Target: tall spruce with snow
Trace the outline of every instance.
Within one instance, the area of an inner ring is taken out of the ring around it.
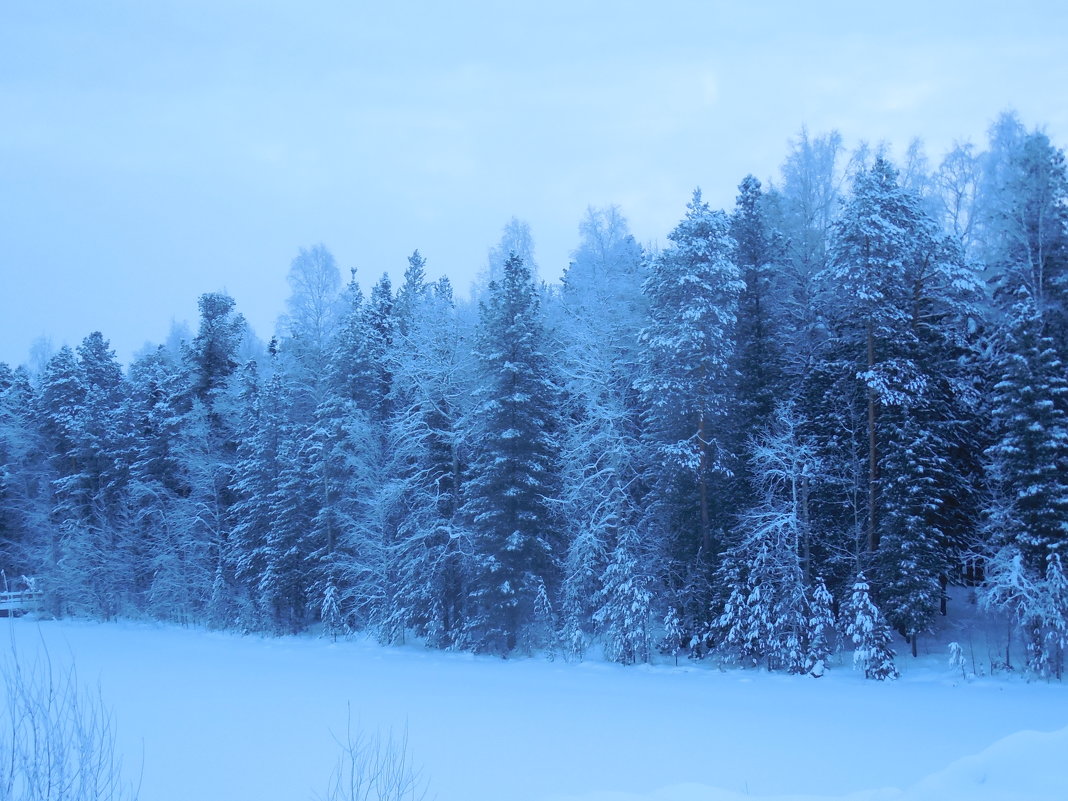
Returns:
[[[530,269],[515,255],[505,262],[500,282],[492,282],[482,306],[477,337],[478,399],[469,436],[472,454],[464,491],[464,516],[471,530],[476,554],[470,594],[472,608],[465,635],[466,645],[476,650],[507,655],[516,648],[525,628],[531,624],[539,586],[544,582],[552,596],[558,584],[558,564],[561,554],[558,515],[553,503],[559,498],[558,389],[551,371],[537,290]]]
[[[1013,615],[1022,625],[1028,644],[1028,663],[1038,673],[1048,673],[1061,653],[1053,642],[1049,651],[1044,631],[1055,630],[1059,612],[1047,603],[1047,574],[1063,557],[1068,539],[1068,384],[1065,368],[1068,358],[1068,183],[1063,156],[1041,132],[1027,133],[1014,116],[1004,114],[993,127],[990,151],[985,158],[981,228],[983,253],[996,279],[994,302],[1001,315],[993,340],[991,412],[994,438],[987,452],[990,495],[986,510],[990,557],[985,594],[988,605]]]
[[[643,288],[648,300],[649,321],[640,334],[645,369],[638,383],[645,412],[646,435],[651,451],[649,481],[655,487],[654,514],[660,529],[668,533],[669,549],[675,559],[687,562],[698,556],[707,560],[719,545],[719,534],[731,511],[725,502],[725,479],[731,472],[731,454],[724,451],[724,428],[730,404],[728,382],[733,350],[738,299],[745,286],[731,257],[734,243],[729,234],[729,220],[723,212],[711,210],[697,189],[687,207],[687,214],[669,236],[673,245],[654,260]]]
[[[989,480],[992,492],[987,511],[992,561],[988,568],[988,593],[995,607],[1003,604],[1005,610],[1027,619],[1033,616],[1016,607],[1014,584],[1039,582],[1052,556],[1065,553],[1068,536],[1068,378],[1051,338],[1043,335],[1043,321],[1026,289],[1021,287],[1011,323],[1003,330],[999,354],[994,367],[995,381],[992,408],[996,439],[987,451]]]
[[[960,556],[976,540],[984,433],[981,391],[981,361],[976,333],[983,322],[982,289],[955,240],[944,235],[930,217],[920,214],[911,233],[912,253],[904,272],[908,305],[907,327],[899,336],[891,352],[897,360],[899,375],[909,371],[912,377],[894,397],[882,397],[885,441],[880,457],[881,491],[881,535],[876,560],[880,599],[884,602],[889,620],[908,640],[916,657],[918,636],[930,630],[936,609],[946,614],[944,585],[955,576]]]
[[[364,324],[365,350],[370,368],[369,381],[374,403],[373,407],[368,410],[375,422],[384,422],[390,414],[389,401],[392,382],[391,353],[397,329],[397,320],[391,283],[387,272],[373,286],[368,302],[364,307]]]
[[[781,272],[785,248],[781,234],[773,227],[769,196],[763,191],[759,180],[749,174],[743,179],[730,220],[730,233],[735,242],[734,258],[746,287],[739,297],[736,333],[735,364],[736,373],[735,400],[737,417],[749,427],[762,427],[770,421],[776,402],[781,399],[783,384],[783,337],[780,328],[782,319]]]

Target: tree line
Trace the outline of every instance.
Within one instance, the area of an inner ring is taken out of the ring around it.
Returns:
[[[261,632],[370,632],[389,644],[414,636],[435,647],[505,655],[541,651],[579,659],[592,649],[619,663],[645,662],[654,650],[698,657],[714,652],[747,664],[818,675],[843,636],[873,679],[894,676],[891,628],[915,646],[945,610],[947,585],[980,576],[982,602],[1015,621],[1033,673],[1061,676],[1068,637],[1068,584],[1062,562],[1068,535],[1068,188],[1063,151],[1008,113],[994,123],[986,150],[960,144],[934,169],[915,146],[896,167],[882,151],[846,152],[837,133],[796,138],[773,186],[745,176],[731,211],[714,210],[696,191],[664,249],[642,248],[615,207],[588,210],[571,263],[558,286],[536,280],[527,227],[510,222],[472,301],[457,299],[447,279],[428,281],[423,256],[414,252],[396,292],[384,275],[365,296],[353,272],[348,284],[325,246],[302,249],[289,268],[291,295],[277,335],[265,346],[254,339],[230,296],[213,292],[200,297],[198,330],[142,353],[124,371],[101,332],[56,352],[38,372],[0,365],[0,567],[38,577],[54,615],[136,616]]]

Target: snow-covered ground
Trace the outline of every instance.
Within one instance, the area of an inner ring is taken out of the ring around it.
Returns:
[[[0,625],[9,630],[23,659],[45,645],[53,662],[75,660],[81,683],[97,686],[115,715],[125,767],[135,774],[144,762],[140,798],[150,801],[300,801],[324,792],[339,751],[335,736],[344,736],[348,713],[365,731],[408,730],[409,750],[431,783],[431,796],[443,801],[730,801],[745,799],[848,799],[852,801],[999,801],[1068,800],[1068,686],[1001,675],[964,679],[948,665],[943,644],[916,660],[899,656],[902,679],[886,683],[869,682],[844,663],[818,679],[718,668],[710,661],[625,668],[598,662],[571,664],[534,659],[505,660],[429,651],[417,645],[385,649],[365,640],[334,643],[309,637],[272,639],[135,623],[41,622],[22,619]]]

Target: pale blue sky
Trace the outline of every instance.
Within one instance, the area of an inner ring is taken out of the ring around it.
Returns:
[[[288,290],[284,276],[299,247],[324,242],[345,270],[355,265],[365,285],[387,270],[397,279],[414,247],[424,252],[431,276],[447,274],[465,290],[511,215],[530,222],[542,277],[556,279],[577,241],[577,225],[587,205],[619,204],[640,241],[664,240],[697,184],[715,206],[730,206],[742,176],[775,177],[790,140],[804,123],[813,134],[837,127],[848,142],[888,140],[899,153],[913,135],[923,136],[933,162],[958,138],[983,143],[986,127],[1001,110],[1014,107],[1028,126],[1043,125],[1059,146],[1068,136],[1068,2],[894,2],[560,2],[257,2],[253,0],[10,0],[0,5],[0,360],[20,363],[41,334],[75,346],[90,330],[102,330],[124,361],[147,340],[162,341],[173,319],[196,321],[196,298],[205,291],[228,290],[263,339],[270,336]]]

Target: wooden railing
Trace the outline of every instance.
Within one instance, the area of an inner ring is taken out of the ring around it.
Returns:
[[[0,592],[0,616],[13,616],[27,612],[41,610],[43,602],[43,595],[40,591],[28,590],[8,592]]]

